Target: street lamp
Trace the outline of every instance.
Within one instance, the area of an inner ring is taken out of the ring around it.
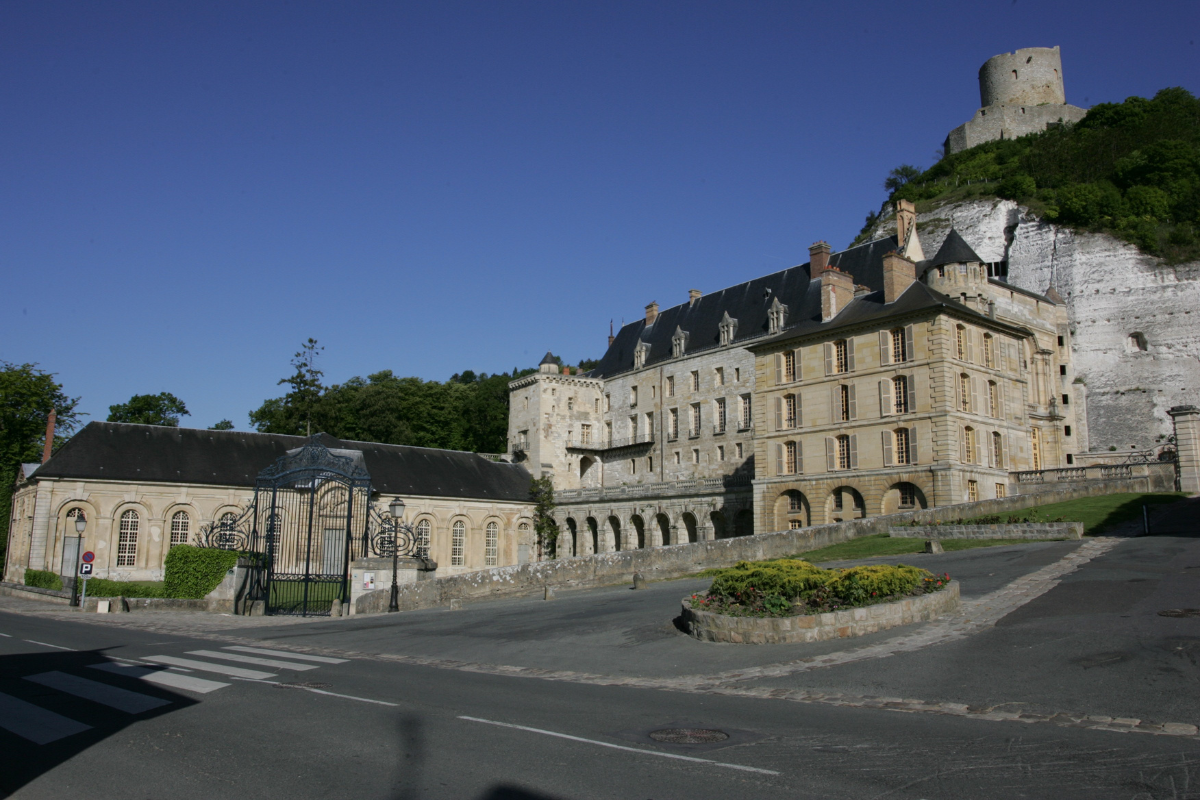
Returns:
[[[76,551],[75,581],[72,592],[74,595],[79,581],[79,559],[82,555],[82,537],[86,527],[86,519],[82,510],[80,508],[76,513],[74,525],[78,536]],[[79,601],[80,609],[85,608],[87,576],[85,575],[83,579],[82,595]]]
[[[405,509],[405,502],[397,496],[389,503],[389,508],[392,518],[393,534],[391,544],[393,566],[390,599],[388,613],[399,612],[398,597],[398,557],[400,528]]]
[[[86,520],[82,512],[81,512],[76,515],[75,522],[75,528],[79,536],[82,536],[86,527]]]

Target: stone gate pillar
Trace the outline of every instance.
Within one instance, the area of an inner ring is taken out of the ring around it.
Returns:
[[[1177,473],[1181,491],[1191,494],[1200,493],[1200,408],[1193,405],[1174,406],[1169,411],[1174,423],[1177,455]]]

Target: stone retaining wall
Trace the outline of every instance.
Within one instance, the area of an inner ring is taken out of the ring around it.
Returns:
[[[469,600],[524,596],[543,593],[545,587],[591,587],[629,582],[636,571],[652,581],[681,577],[712,567],[728,567],[741,560],[751,561],[795,555],[866,535],[888,533],[891,527],[903,526],[914,521],[921,523],[951,522],[964,518],[1012,513],[1040,505],[1108,493],[1140,491],[1135,480],[1077,483],[1054,491],[938,507],[805,528],[734,538],[589,555],[478,571],[401,585],[399,589],[400,610],[415,610],[449,605],[452,600]],[[359,597],[354,605],[354,614],[382,613],[388,608],[389,592],[376,590]]]
[[[69,605],[71,601],[71,596],[70,592],[31,587],[9,582],[2,582],[0,586],[0,595],[65,605]]]
[[[905,538],[916,538],[929,540],[952,539],[1018,539],[1041,540],[1082,539],[1084,529],[1083,522],[1053,522],[1051,523],[1024,523],[985,525],[951,525],[890,527],[889,532],[890,537]]]
[[[882,604],[822,614],[786,617],[736,617],[693,608],[689,597],[683,600],[682,617],[690,635],[702,641],[749,644],[781,644],[811,642],[860,636],[907,624],[931,620],[960,608],[960,587],[958,581],[952,581],[939,592]]]

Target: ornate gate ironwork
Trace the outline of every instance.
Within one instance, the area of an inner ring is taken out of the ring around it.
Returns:
[[[216,522],[202,530],[201,543],[205,546],[261,553],[264,566],[257,581],[256,599],[264,599],[267,613],[312,616],[329,616],[334,600],[349,601],[349,563],[367,552],[369,545],[368,533],[370,478],[359,451],[329,450],[313,435],[304,447],[290,451],[257,476],[254,505],[239,517]]]

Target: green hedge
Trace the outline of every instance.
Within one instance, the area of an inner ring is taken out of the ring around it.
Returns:
[[[61,577],[54,572],[28,569],[25,571],[24,582],[26,586],[52,590],[63,590],[63,585]]]
[[[200,599],[216,588],[229,570],[235,566],[240,556],[248,554],[212,548],[202,548],[189,545],[176,545],[170,549],[165,562],[164,596],[171,598]]]

